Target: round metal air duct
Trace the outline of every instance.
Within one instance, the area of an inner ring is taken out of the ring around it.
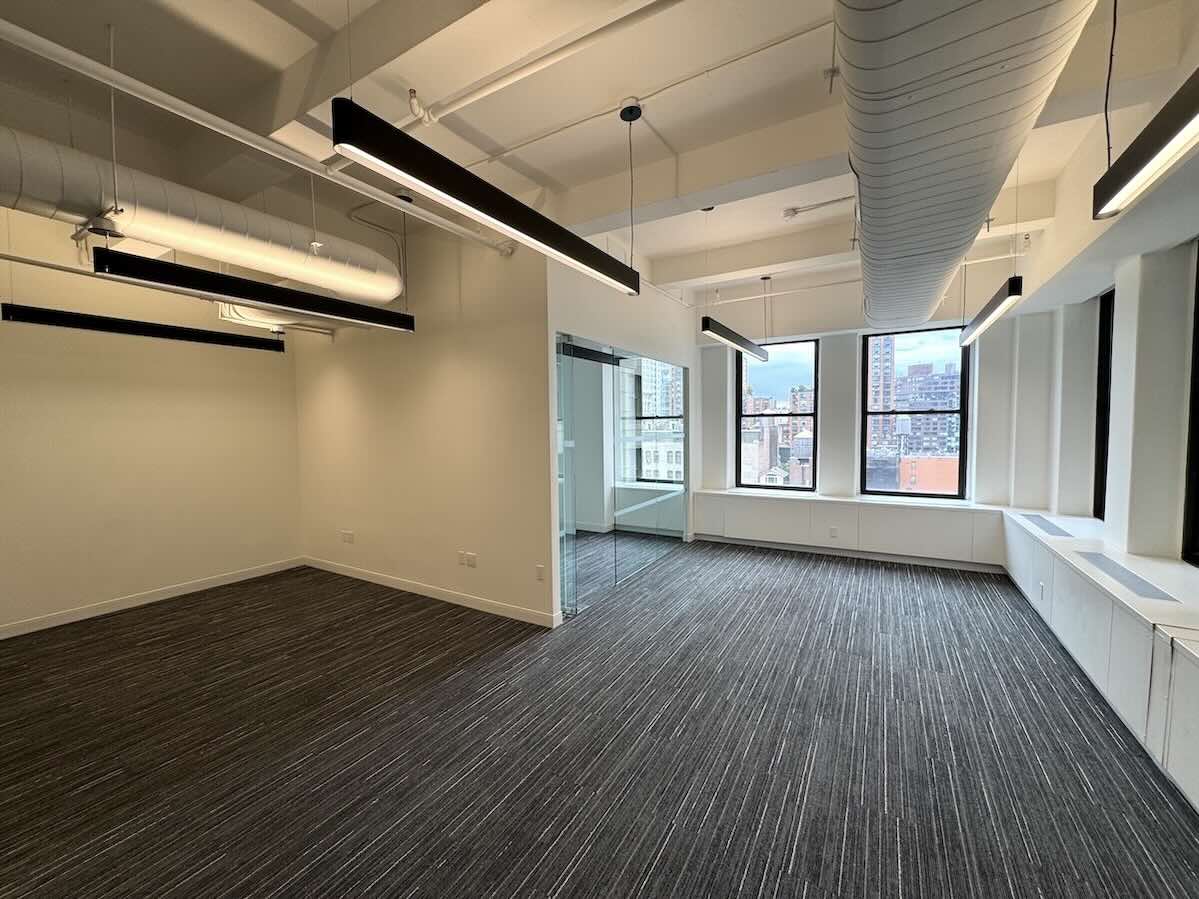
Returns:
[[[867,321],[874,326],[922,325],[933,315],[964,256],[973,243],[1095,5],[1096,0],[907,0],[836,0],[837,43],[847,111],[851,163],[858,179],[864,302]]]

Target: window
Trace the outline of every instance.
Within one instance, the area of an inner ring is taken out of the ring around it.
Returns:
[[[761,362],[740,352],[736,386],[738,398],[736,458],[737,486],[814,491],[816,483],[816,449],[818,362],[818,341],[809,340],[769,345],[769,362]]]
[[[967,427],[966,399],[969,391],[969,348],[959,347],[960,328],[863,336],[862,382],[861,493],[964,498],[966,481],[965,450]]]
[[[1099,305],[1095,437],[1093,500],[1093,517],[1101,520],[1105,517],[1106,503],[1106,484],[1108,464],[1113,324],[1115,290],[1111,290],[1099,297]]]
[[[1199,566],[1199,272],[1197,270],[1192,331],[1192,346],[1190,380],[1190,398],[1188,420],[1188,430],[1181,558],[1192,565]]]
[[[621,466],[619,475],[622,480],[650,483],[682,484],[684,480],[683,464],[684,408],[684,370],[680,367],[650,359],[640,358],[636,362],[626,361],[616,369],[620,423],[621,447],[619,455]]]

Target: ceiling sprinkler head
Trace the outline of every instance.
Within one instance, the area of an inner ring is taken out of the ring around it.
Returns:
[[[87,232],[108,239],[121,239],[125,237],[114,220],[106,215],[98,215],[87,222],[86,227]]]
[[[624,122],[631,123],[640,119],[642,115],[642,108],[639,100],[634,97],[630,97],[622,101],[622,107],[620,110],[620,117]]]

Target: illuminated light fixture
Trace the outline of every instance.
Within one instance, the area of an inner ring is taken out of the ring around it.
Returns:
[[[734,349],[748,354],[763,362],[768,361],[769,357],[767,350],[744,337],[740,334],[708,316],[703,316],[701,320],[701,332],[705,335],[723,343]]]
[[[964,347],[971,344],[992,325],[1023,298],[1023,276],[1011,276],[962,332],[960,338],[960,346]]]
[[[265,310],[291,312],[362,326],[409,332],[414,331],[414,318],[409,314],[328,297],[289,288],[156,259],[138,256],[97,246],[93,252],[95,272],[138,284],[168,288],[213,301],[230,302]]]
[[[473,220],[628,295],[640,294],[640,273],[565,228],[345,97],[337,97],[332,100],[333,141],[336,152]]]
[[[1094,185],[1093,194],[1093,219],[1102,219],[1116,215],[1153,186],[1155,182],[1183,160],[1199,143],[1199,68],[1170,99]]]

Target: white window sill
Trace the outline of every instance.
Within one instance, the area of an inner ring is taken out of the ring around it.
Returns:
[[[782,489],[737,487],[724,489],[701,489],[693,492],[703,495],[750,497],[793,500],[803,502],[829,502],[889,505],[905,507],[914,506],[955,509],[999,509],[1003,507],[976,504],[969,500],[913,496],[909,497],[866,494],[848,495],[831,495],[814,492]]]

